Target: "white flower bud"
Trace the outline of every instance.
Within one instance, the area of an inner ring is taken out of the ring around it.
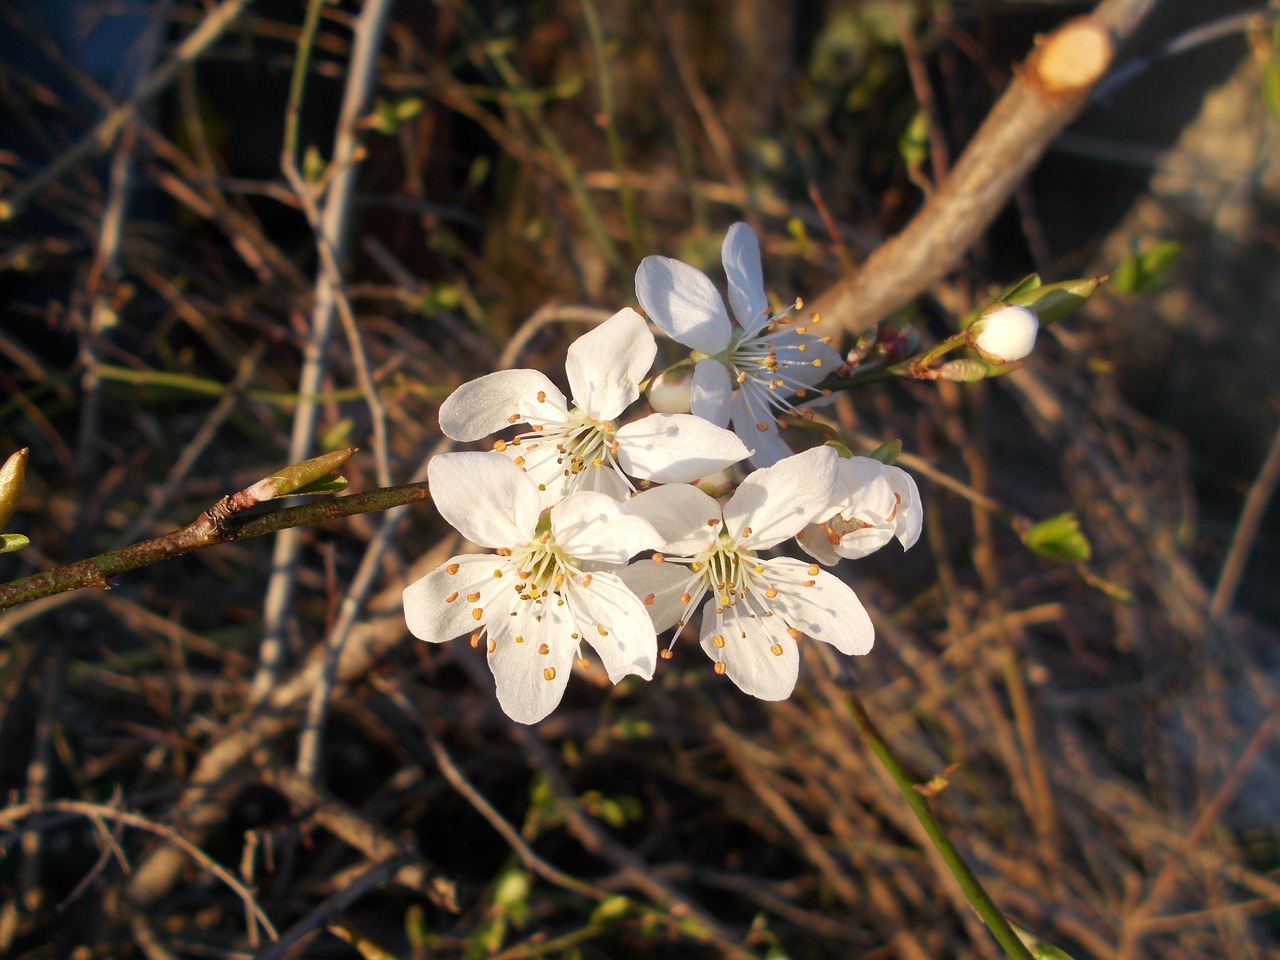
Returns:
[[[1039,321],[1035,312],[1025,307],[1004,303],[978,319],[971,329],[974,333],[970,342],[983,354],[1007,363],[1022,360],[1032,352],[1038,331]]]
[[[692,368],[688,362],[681,362],[665,370],[653,378],[647,392],[649,403],[655,413],[680,413],[687,414],[691,412],[692,389]]]

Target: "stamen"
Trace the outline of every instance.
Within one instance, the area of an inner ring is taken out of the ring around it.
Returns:
[[[779,644],[776,643],[770,646],[770,652],[774,655],[780,657],[783,655],[784,651],[783,647]]]
[[[713,669],[716,674],[721,676],[725,674],[727,669],[726,665],[722,662],[716,662]]]
[[[545,680],[550,681],[554,680],[556,676],[556,671],[554,667],[549,667],[543,670],[543,675]]]
[[[451,563],[445,567],[447,575],[453,575],[457,574],[460,569],[460,564],[456,563]]]
[[[472,610],[472,616],[475,621],[480,621],[483,617],[483,608],[477,607]]]
[[[459,595],[459,594],[456,590],[448,595],[445,599],[445,603],[451,603],[455,601]]]
[[[550,650],[549,645],[545,643],[539,644],[538,653],[541,655],[545,655],[549,654]]]

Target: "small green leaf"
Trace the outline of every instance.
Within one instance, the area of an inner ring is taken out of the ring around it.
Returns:
[[[869,454],[870,458],[887,465],[892,465],[896,460],[900,454],[902,449],[902,443],[900,439],[893,439],[882,444]]]
[[[913,169],[921,167],[929,157],[929,134],[928,119],[923,110],[916,112],[898,140],[898,150],[908,168]]]
[[[1011,303],[1029,308],[1036,313],[1042,326],[1047,326],[1059,321],[1079,309],[1108,277],[1102,276],[1066,280],[1020,292],[1007,299]]]
[[[23,488],[25,476],[25,469],[29,454],[29,448],[24,447],[9,456],[0,469],[0,530],[3,530],[16,511],[18,500]]]
[[[986,378],[991,367],[983,360],[970,358],[951,360],[941,365],[937,370],[940,379],[956,382],[976,382]]]
[[[261,482],[262,489],[258,499],[263,501],[291,495],[307,495],[332,492],[345,488],[348,483],[345,479],[336,475],[335,471],[343,465],[358,451],[356,447],[331,452],[284,468]]]
[[[1067,512],[1035,523],[1022,536],[1023,542],[1033,552],[1049,558],[1066,562],[1079,563],[1088,561],[1092,555],[1091,544],[1080,528],[1079,520],[1073,513]]]
[[[29,538],[23,535],[10,533],[8,534],[0,534],[0,554],[4,554],[17,551],[25,547],[30,543]]]
[[[625,916],[631,908],[631,901],[627,896],[619,894],[608,898],[598,904],[592,912],[590,918],[591,924],[603,923],[618,920]]]
[[[1112,284],[1115,289],[1128,293],[1143,294],[1155,292],[1163,286],[1170,270],[1181,253],[1180,245],[1171,239],[1157,243],[1146,252],[1140,252],[1135,245],[1130,255],[1118,265],[1112,276]]]
[[[346,478],[338,474],[330,474],[315,481],[293,490],[289,495],[298,496],[309,496],[326,495],[340,492],[348,487],[349,483]]]
[[[1005,290],[997,297],[995,301],[1019,302],[1016,298],[1024,295],[1041,287],[1043,282],[1038,274],[1033,273],[1023,278]]]
[[[309,184],[316,184],[322,179],[327,168],[327,164],[317,147],[308,144],[304,151],[302,169],[303,179]]]
[[[1036,935],[1028,931],[1019,925],[1011,922],[1011,926],[1018,937],[1037,960],[1074,960],[1068,953],[1041,939]]]

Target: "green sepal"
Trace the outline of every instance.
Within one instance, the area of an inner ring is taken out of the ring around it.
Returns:
[[[25,476],[25,468],[29,455],[29,448],[24,447],[9,456],[0,469],[0,530],[3,530],[16,511],[19,497],[23,488]]]
[[[357,448],[345,448],[288,466],[271,475],[263,485],[265,494],[259,498],[263,501],[293,495],[313,495],[330,493],[344,489],[348,485],[345,479],[334,472],[342,466],[357,452]]]
[[[893,439],[883,443],[870,453],[869,457],[886,465],[892,465],[896,460],[900,454],[902,449],[902,443],[900,439]]]
[[[1052,325],[1079,309],[1108,278],[1104,275],[1097,277],[1070,279],[1043,286],[1005,298],[1008,302],[1031,309],[1036,313],[1042,326]]]
[[[30,543],[29,538],[23,535],[9,533],[11,534],[0,534],[0,554],[4,554],[17,551],[25,547]]]
[[[1280,60],[1273,59],[1263,66],[1261,81],[1261,92],[1263,101],[1266,107],[1273,116],[1280,120]]]
[[[1079,520],[1074,513],[1066,512],[1034,524],[1022,534],[1022,540],[1029,549],[1042,556],[1059,561],[1077,563],[1087,562],[1092,556],[1091,544],[1080,528]]]

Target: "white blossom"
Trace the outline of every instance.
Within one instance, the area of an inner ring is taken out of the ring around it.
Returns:
[[[830,506],[797,535],[797,540],[805,551],[825,565],[833,565],[842,558],[857,559],[874,552],[896,537],[907,550],[917,541],[921,531],[923,518],[918,489],[914,480],[906,471],[871,458],[857,456],[839,460],[837,477]]]
[[[633,487],[626,475],[656,482],[688,482],[744,459],[749,451],[735,435],[689,414],[655,414],[618,428],[616,418],[639,397],[639,384],[652,365],[657,346],[642,316],[625,308],[569,346],[566,371],[572,396],[572,405],[544,373],[528,369],[498,371],[462,385],[443,402],[439,415],[441,430],[450,438],[461,441],[478,440],[521,422],[531,428],[509,441],[500,440],[494,445],[535,481],[544,507],[555,503],[574,490],[596,491],[621,500]]]
[[[471,542],[495,550],[493,554],[456,556],[404,590],[403,601],[408,629],[420,639],[439,643],[470,632],[474,647],[487,635],[487,656],[502,710],[520,723],[534,723],[548,715],[561,700],[575,658],[585,668],[580,649],[583,640],[595,650],[613,683],[630,674],[651,679],[657,656],[655,628],[642,603],[617,575],[600,567],[623,564],[637,552],[659,546],[660,536],[652,526],[612,498],[593,492],[574,492],[543,514],[536,484],[507,458],[492,452],[440,454],[428,464],[429,489],[438,512]]]
[[[1010,363],[1024,359],[1032,352],[1036,341],[1039,325],[1038,315],[1027,307],[1004,303],[974,322],[972,343],[981,353],[1004,363]]]
[[[750,474],[723,505],[692,485],[670,485],[643,492],[629,502],[629,509],[652,522],[665,541],[660,554],[633,563],[622,571],[622,578],[642,600],[659,632],[675,627],[677,634],[701,608],[700,643],[720,674],[726,674],[741,690],[764,700],[788,698],[797,680],[799,659],[797,640],[802,633],[830,644],[845,654],[864,654],[872,647],[874,633],[871,621],[850,586],[815,564],[787,557],[764,558],[760,553],[792,536],[830,503],[838,459],[833,448],[817,447]]]
[[[821,337],[808,331],[821,318],[814,314],[808,323],[795,324],[792,316],[773,316],[764,291],[759,243],[750,226],[738,222],[728,230],[722,248],[722,261],[727,276],[729,302],[739,326],[735,329],[720,295],[709,278],[691,265],[666,257],[652,256],[644,258],[636,273],[636,295],[647,314],[664,333],[693,350],[696,361],[692,382],[692,412],[718,425],[731,424],[753,451],[749,460],[756,466],[769,466],[791,453],[778,433],[777,415],[799,412],[792,397],[802,402],[816,384],[840,367],[840,354]]]

